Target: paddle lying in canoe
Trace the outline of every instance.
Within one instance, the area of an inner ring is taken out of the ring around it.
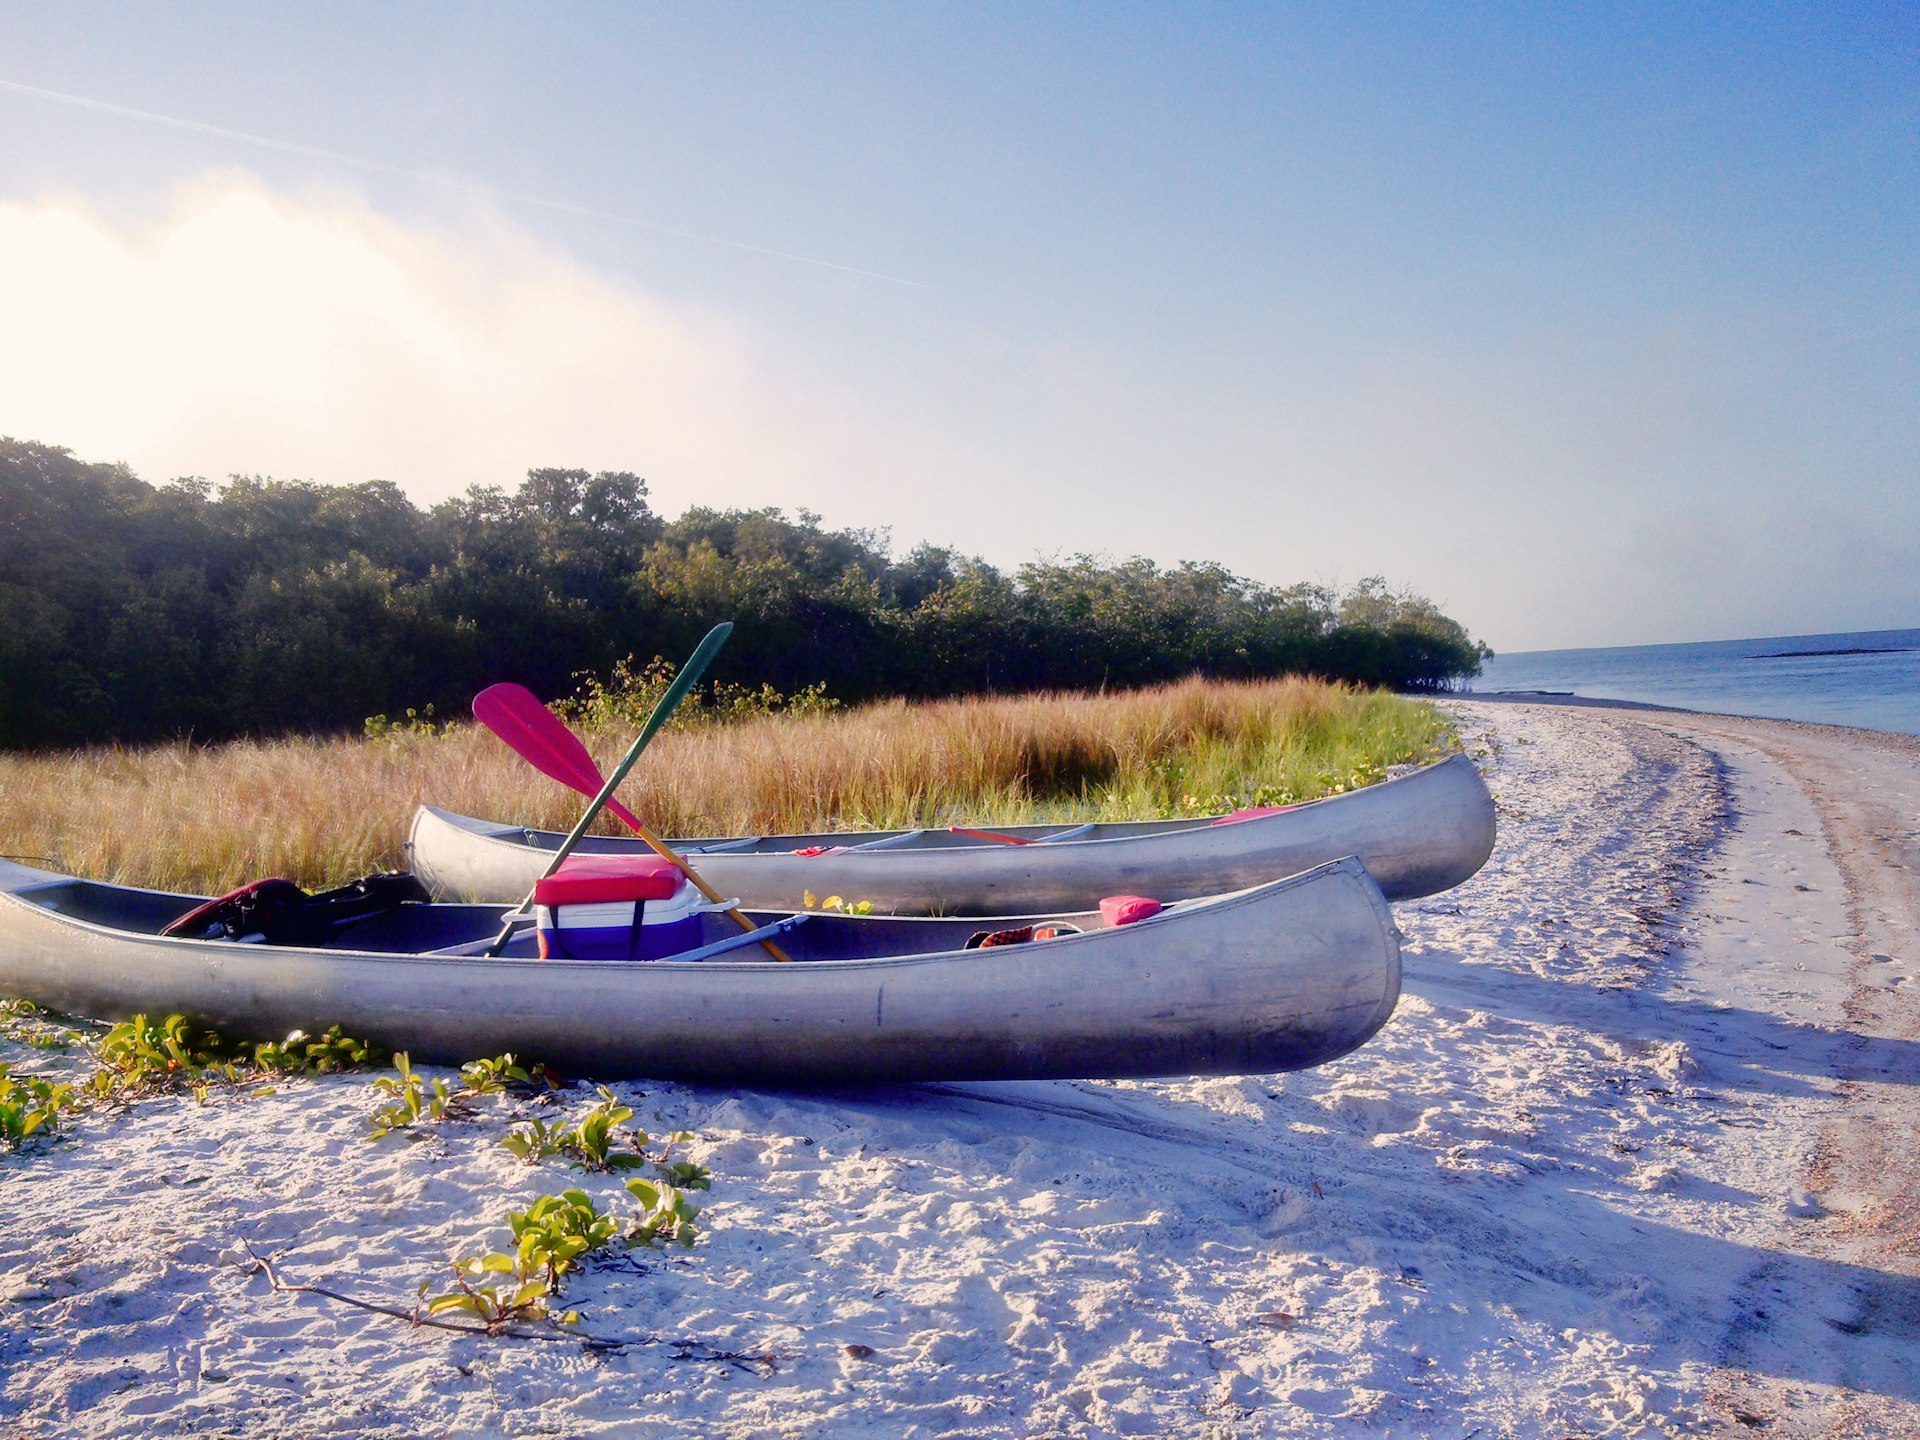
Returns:
[[[236,1038],[273,1038],[332,1025],[421,1061],[450,1064],[509,1051],[578,1073],[785,1084],[1261,1073],[1320,1064],[1362,1045],[1392,1014],[1401,981],[1396,932],[1377,886],[1351,857],[1238,893],[1166,906],[1114,903],[1102,911],[979,919],[758,913],[759,934],[777,934],[797,963],[771,964],[748,936],[678,887],[608,916],[604,889],[546,891],[541,922],[518,928],[500,959],[480,956],[501,925],[502,908],[406,901],[350,908],[316,935],[313,915],[301,915],[294,944],[266,943],[252,911],[199,915],[189,936],[160,932],[205,903],[191,897],[107,885],[0,861],[0,993],[102,1020],[181,1011]],[[631,960],[558,958],[563,952],[663,957]]]
[[[1414,898],[1450,888],[1473,876],[1491,852],[1496,830],[1492,800],[1471,759],[1456,756],[1398,779],[1288,808],[1179,821],[998,828],[990,832],[908,831],[672,840],[716,890],[755,908],[798,908],[807,892],[841,895],[896,914],[989,914],[1062,909],[1084,903],[1084,897],[1133,891],[1167,900],[1202,896],[1268,881],[1347,854],[1360,857],[1390,900]],[[560,841],[559,835],[424,807],[415,815],[409,843],[412,868],[438,897],[470,901],[512,901],[524,895]],[[581,853],[636,853],[639,841],[590,835],[580,842]]]
[[[585,747],[525,688],[507,682],[490,687],[474,698],[475,717],[543,772],[583,790],[590,798],[589,806],[549,858],[538,879],[552,875],[576,847],[602,808],[611,809],[655,855],[669,863],[744,932],[754,928],[734,904],[722,902],[718,893],[680,856],[611,796],[651,740],[706,669],[732,631],[731,621],[713,627],[656,705],[612,775],[603,780]],[[531,892],[509,916],[488,955],[499,954],[508,940],[514,920],[534,902]],[[783,962],[790,959],[770,937],[757,942],[771,958]]]

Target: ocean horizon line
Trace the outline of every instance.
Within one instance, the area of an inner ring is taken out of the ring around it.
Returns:
[[[1822,631],[1736,637],[1704,640],[1635,642],[1626,644],[1548,647],[1525,650],[1495,650],[1495,659],[1514,659],[1531,656],[1594,652],[1612,652],[1655,649],[1676,649],[1866,637],[1904,635],[1916,636],[1914,645],[1891,647],[1897,650],[1920,649],[1920,621],[1913,626],[1845,631]]]

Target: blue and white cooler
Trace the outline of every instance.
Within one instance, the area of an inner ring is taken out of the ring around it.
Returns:
[[[700,912],[706,908],[697,890],[674,863],[658,856],[633,857],[590,855],[569,857],[554,874],[537,881],[534,897],[539,954],[542,959],[642,961],[664,958],[696,948],[701,942]]]

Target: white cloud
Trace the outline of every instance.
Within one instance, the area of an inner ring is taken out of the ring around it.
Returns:
[[[1426,346],[1381,335],[1328,347],[1326,335],[1222,334],[1218,356],[1189,375],[1180,355],[1117,343],[1006,301],[986,320],[976,292],[886,292],[886,304],[699,306],[593,270],[485,209],[404,222],[341,190],[283,194],[231,170],[179,187],[165,215],[130,223],[70,197],[0,203],[0,433],[65,445],[88,460],[127,460],[147,480],[232,471],[339,482],[385,477],[427,503],[479,482],[511,486],[535,464],[632,469],[648,477],[657,509],[785,504],[1018,563],[1039,551],[1211,559],[1263,580],[1388,578],[1425,590],[1492,642],[1508,649],[1909,623],[1915,597],[1912,417],[1896,411],[1904,341],[1855,337],[1839,352],[1789,345],[1797,311],[1596,319]]]
[[[277,195],[252,176],[228,170],[179,187],[165,216],[133,224],[110,219],[77,198],[0,204],[0,432],[67,446],[85,459],[127,460],[145,479],[238,472],[338,482],[387,477],[425,503],[481,482],[512,485],[530,465],[639,469],[669,512],[702,497],[727,504],[808,503],[824,479],[877,449],[845,404],[775,373],[752,336],[732,317],[666,301],[592,272],[489,215],[471,216],[458,232],[405,225],[336,190]]]

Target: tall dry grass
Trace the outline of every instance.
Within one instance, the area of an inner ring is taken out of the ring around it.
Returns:
[[[1302,679],[1227,684],[1194,680],[1127,694],[1038,696],[919,704],[888,702],[812,718],[776,717],[662,733],[621,789],[622,799],[664,833],[710,834],[1057,820],[1150,818],[1306,798],[1375,781],[1392,765],[1432,759],[1453,743],[1447,720],[1428,704]],[[532,770],[488,732],[468,724],[441,735],[401,733],[377,741],[296,739],[0,756],[0,852],[65,872],[199,894],[275,873],[314,887],[404,863],[402,843],[413,808],[424,801],[469,813],[564,830],[579,816],[582,799]],[[632,738],[626,732],[589,735],[589,746],[609,769]]]

